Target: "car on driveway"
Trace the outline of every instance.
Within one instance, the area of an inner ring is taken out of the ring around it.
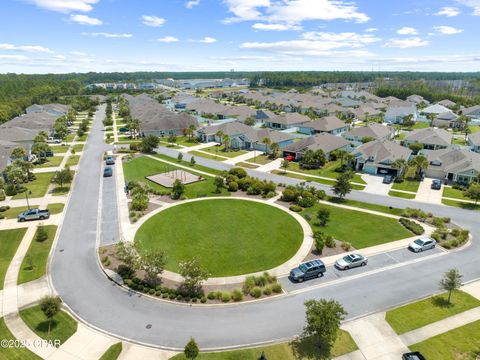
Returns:
[[[352,254],[350,254],[343,257],[344,258],[338,259],[335,263],[335,267],[341,270],[345,270],[353,268],[367,265],[368,261],[368,259],[364,256],[360,254],[356,253]]]
[[[107,165],[113,165],[115,164],[115,160],[112,156],[108,156],[108,158],[107,156],[105,160],[106,164]]]
[[[113,174],[112,168],[109,166],[108,166],[104,168],[103,176],[106,177],[111,177]]]
[[[41,210],[37,208],[32,208],[34,209],[29,209],[24,211],[17,216],[17,221],[20,222],[35,220],[44,220],[49,218],[50,216],[49,210]]]
[[[409,244],[409,249],[413,251],[414,252],[420,252],[426,250],[434,249],[436,245],[436,241],[435,240],[428,237],[422,237],[424,238],[419,238],[413,241],[413,242]]]
[[[441,180],[435,179],[433,181],[432,180],[431,189],[436,190],[441,190],[442,184]]]
[[[426,360],[426,358],[419,352],[410,352],[408,353],[404,353],[402,356],[402,360]]]
[[[302,282],[309,279],[320,277],[326,272],[326,268],[324,263],[320,260],[316,259],[316,260],[309,261],[301,264],[298,267],[291,270],[289,275],[289,279],[294,282]]]
[[[383,179],[383,183],[386,184],[390,184],[392,183],[394,179],[393,176],[389,175],[386,175]]]

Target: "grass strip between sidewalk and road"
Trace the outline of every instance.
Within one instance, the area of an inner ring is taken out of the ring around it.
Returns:
[[[5,277],[6,273],[11,261],[16,253],[17,249],[23,238],[26,232],[27,228],[18,228],[20,229],[2,230],[0,232],[0,239],[1,237],[0,246],[0,290],[3,289]]]

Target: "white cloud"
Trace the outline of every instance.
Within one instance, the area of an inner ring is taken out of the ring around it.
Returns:
[[[93,9],[93,5],[97,4],[101,0],[23,0],[27,2],[48,10],[67,13],[75,11],[84,12],[88,12]]]
[[[463,32],[463,29],[460,29],[449,26],[436,26],[432,28],[438,33],[442,35],[453,35],[458,34]]]
[[[99,19],[90,17],[86,15],[75,14],[70,16],[70,21],[80,24],[84,25],[88,25],[95,26],[101,25],[104,23]]]
[[[192,1],[188,1],[185,6],[189,9],[193,8],[194,6],[198,6],[200,4],[200,0],[190,0]]]
[[[86,32],[82,32],[81,35],[86,36],[98,37],[115,38],[130,38],[134,35],[131,34],[125,33],[116,33],[98,32],[90,33]]]
[[[460,14],[460,10],[458,8],[454,7],[442,7],[438,12],[433,15],[439,16],[454,17],[459,15]]]
[[[77,51],[70,51],[69,54],[71,54],[71,55],[80,57],[81,56],[86,56],[87,54],[83,52]]]
[[[8,55],[0,54],[0,60],[11,60],[15,61],[22,62],[30,60],[27,56],[21,55]]]
[[[359,34],[351,32],[338,33],[324,32],[307,32],[302,35],[303,39],[307,40],[316,41],[321,41],[326,43],[337,44],[342,46],[355,47],[360,47],[366,44],[374,43],[380,41],[380,39],[371,34]]]
[[[418,32],[415,28],[409,27],[403,27],[398,30],[397,29],[397,34],[404,35],[417,35],[418,33]]]
[[[224,0],[229,9],[229,11],[236,16],[223,20],[227,23],[242,21],[247,21],[258,20],[275,23],[299,24],[304,21],[315,20],[335,20],[337,19],[354,21],[360,23],[366,22],[370,19],[365,13],[359,12],[355,3],[341,0],[284,0],[280,1],[266,0]]]
[[[1,45],[0,43],[0,50],[10,50],[14,51],[33,52],[52,53],[54,52],[50,49],[42,46],[36,45],[23,45],[19,46],[11,44],[6,43],[2,43]]]
[[[171,36],[164,36],[166,37],[159,38],[156,40],[160,42],[169,43],[178,42],[179,40],[178,38]]]
[[[147,26],[155,27],[159,27],[165,24],[166,20],[163,18],[158,17],[156,16],[142,15],[142,23]]]
[[[400,48],[404,49],[406,48],[421,47],[429,45],[429,41],[421,38],[419,37],[412,37],[410,38],[395,39],[391,39],[383,46],[387,47],[396,48]]]
[[[297,30],[301,30],[302,28],[301,26],[292,24],[276,24],[272,23],[268,24],[262,23],[256,23],[251,27],[256,30],[271,31],[278,31]]]
[[[459,3],[468,7],[474,8],[473,9],[473,15],[478,16],[480,16],[480,0],[455,0]]]
[[[373,28],[373,27],[371,28],[367,28],[365,31],[365,32],[370,33],[379,31],[379,29],[377,28]]]
[[[215,43],[217,40],[215,38],[211,37],[204,37],[203,39],[199,40],[198,41],[198,42],[203,43],[209,44],[211,43]]]

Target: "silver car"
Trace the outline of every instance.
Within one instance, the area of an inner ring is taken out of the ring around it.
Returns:
[[[419,238],[409,244],[409,249],[410,249],[414,252],[419,252],[435,248],[436,244],[435,240],[428,237],[422,237],[424,238]]]
[[[343,257],[343,258],[339,259],[335,262],[335,266],[339,269],[342,270],[346,270],[352,268],[363,266],[367,265],[368,261],[368,259],[364,256],[360,254],[356,253],[352,254],[350,254]]]

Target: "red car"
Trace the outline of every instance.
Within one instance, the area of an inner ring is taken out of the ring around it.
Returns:
[[[285,157],[285,160],[290,161],[294,161],[295,159],[295,157],[293,155],[289,155]]]

